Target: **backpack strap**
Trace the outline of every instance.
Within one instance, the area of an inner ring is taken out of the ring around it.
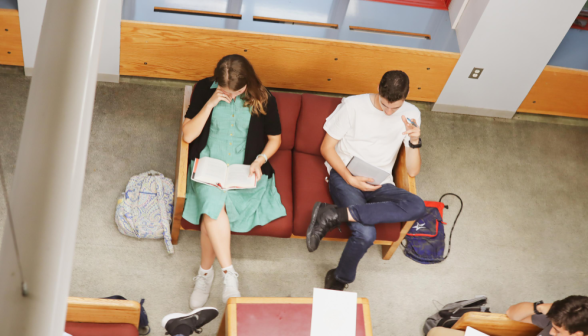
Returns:
[[[463,202],[461,198],[457,195],[453,193],[446,193],[440,197],[439,202],[441,202],[444,197],[448,195],[454,196],[458,198],[460,202],[460,209],[455,219],[451,229],[449,238],[447,254],[443,257],[443,260],[447,259],[449,255],[451,248],[451,244],[453,231],[455,227],[455,225],[462,211],[463,207]]]

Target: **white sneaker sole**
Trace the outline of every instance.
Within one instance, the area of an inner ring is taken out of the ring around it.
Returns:
[[[206,310],[214,310],[218,312],[217,308],[211,307],[203,307],[194,310],[189,313],[185,314],[179,313],[172,313],[165,316],[162,320],[162,327],[166,328],[165,327],[168,321],[172,319],[189,317],[190,316],[194,315],[201,311]]]

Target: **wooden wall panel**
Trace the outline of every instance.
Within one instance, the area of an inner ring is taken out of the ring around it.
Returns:
[[[299,90],[348,94],[357,94],[375,91],[382,75],[390,69],[403,69],[411,78],[410,100],[433,102],[437,100],[459,57],[457,53],[442,52],[322,39],[305,38],[217,29],[127,21],[122,21],[120,75],[196,80],[211,76],[214,68],[219,59],[228,54],[242,54],[251,61],[264,84],[269,87]]]
[[[23,54],[19,20],[18,11],[11,9],[0,9],[0,64],[9,65],[24,66]]]
[[[588,71],[564,68],[552,66],[547,66],[544,70],[519,108],[517,112],[521,112],[542,114],[562,116],[584,118],[588,118]]]

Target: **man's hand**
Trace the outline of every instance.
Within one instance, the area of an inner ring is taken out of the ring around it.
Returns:
[[[417,126],[415,126],[416,122],[412,119],[410,120],[414,123],[414,125],[410,122],[407,119],[403,114],[402,119],[406,127],[406,131],[401,134],[405,135],[409,135],[410,141],[412,144],[416,145],[420,142],[419,141],[421,135],[421,131],[417,124]]]
[[[379,185],[375,186],[367,183],[368,182],[373,182],[373,179],[365,177],[357,176],[350,176],[346,181],[348,184],[362,191],[374,191],[382,187]]]

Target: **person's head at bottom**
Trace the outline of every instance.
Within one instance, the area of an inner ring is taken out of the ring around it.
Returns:
[[[553,326],[550,332],[550,336],[588,336],[588,297],[584,296],[574,295],[561,300],[555,301],[546,316],[551,320]]]

